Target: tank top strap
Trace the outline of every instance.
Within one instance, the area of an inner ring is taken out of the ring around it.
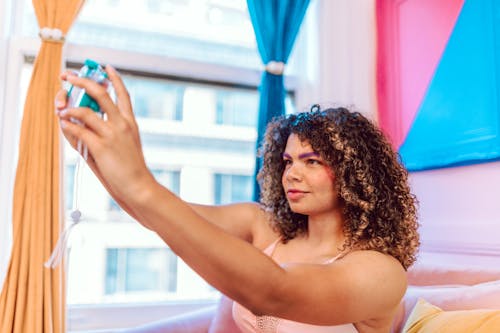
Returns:
[[[277,245],[281,240],[281,237],[277,239],[272,243],[266,247],[263,251],[267,256],[272,257],[272,256]],[[344,251],[346,252],[341,252],[335,256],[323,262],[323,264],[330,264],[334,262],[338,259],[341,258],[349,253],[349,251]]]
[[[281,239],[281,237],[277,239],[267,247],[263,250],[263,254],[264,253],[270,257],[272,257],[272,255],[278,243]]]

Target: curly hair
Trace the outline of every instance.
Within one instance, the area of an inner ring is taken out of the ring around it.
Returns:
[[[284,243],[308,231],[308,220],[307,216],[292,212],[288,202],[281,181],[285,166],[282,156],[289,136],[293,133],[311,145],[312,149],[322,157],[335,174],[334,184],[343,207],[345,243],[341,249],[375,250],[395,257],[406,270],[414,263],[420,242],[418,233],[417,210],[417,199],[410,191],[408,183],[408,173],[400,161],[400,157],[393,149],[381,131],[371,122],[359,112],[353,112],[343,107],[321,110],[317,104],[310,111],[274,118],[268,125],[259,153],[263,163],[257,177],[261,190],[260,202],[272,217],[272,225],[282,236]]]

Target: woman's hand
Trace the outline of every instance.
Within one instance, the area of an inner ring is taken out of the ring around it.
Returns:
[[[85,89],[88,94],[97,101],[101,109],[106,115],[106,121],[89,108],[66,108],[66,91],[62,90],[57,94],[55,103],[62,131],[72,146],[76,148],[79,139],[88,147],[89,155],[88,163],[110,193],[122,206],[127,206],[147,195],[150,186],[154,183],[154,179],[147,167],[143,156],[138,127],[134,117],[129,95],[118,73],[109,65],[105,67],[116,94],[116,103],[110,98],[106,88],[91,80],[79,77],[71,72],[62,73],[61,78],[71,84]],[[70,118],[80,121],[84,126],[73,123]]]

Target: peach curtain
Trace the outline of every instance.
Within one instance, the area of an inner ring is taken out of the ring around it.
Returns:
[[[13,207],[13,241],[12,252],[8,270],[0,298],[0,332],[33,333],[65,332],[65,275],[63,266],[53,269],[45,268],[44,263],[50,256],[51,252],[57,241],[63,224],[60,194],[61,183],[60,178],[61,172],[60,137],[57,120],[54,111],[54,96],[61,86],[59,75],[61,70],[63,39],[53,32],[59,29],[65,36],[85,0],[33,0],[33,5],[41,31],[42,43],[34,64],[33,72],[27,94],[22,121],[18,163],[14,188]]]

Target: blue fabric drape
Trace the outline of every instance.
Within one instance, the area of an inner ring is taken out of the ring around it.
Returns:
[[[500,113],[498,105],[500,94],[500,84],[498,80],[500,73],[500,65],[498,61],[498,55],[500,51],[500,36],[498,32],[500,25],[500,2],[496,0],[465,1],[465,2],[428,89],[405,141],[400,148],[400,153],[407,168],[411,171],[415,171],[471,164],[490,161],[500,160]]]
[[[282,62],[286,64],[305,14],[310,0],[247,0],[248,9],[256,37],[259,52],[264,65],[271,61]],[[261,142],[268,122],[273,118],[285,114],[285,105],[284,107],[285,93],[283,75],[277,75],[264,71],[259,89],[260,93],[260,98],[258,118],[257,148]],[[258,201],[259,195],[259,186],[256,180],[254,188],[254,200]],[[256,162],[255,177],[260,167],[261,161],[257,157]]]

